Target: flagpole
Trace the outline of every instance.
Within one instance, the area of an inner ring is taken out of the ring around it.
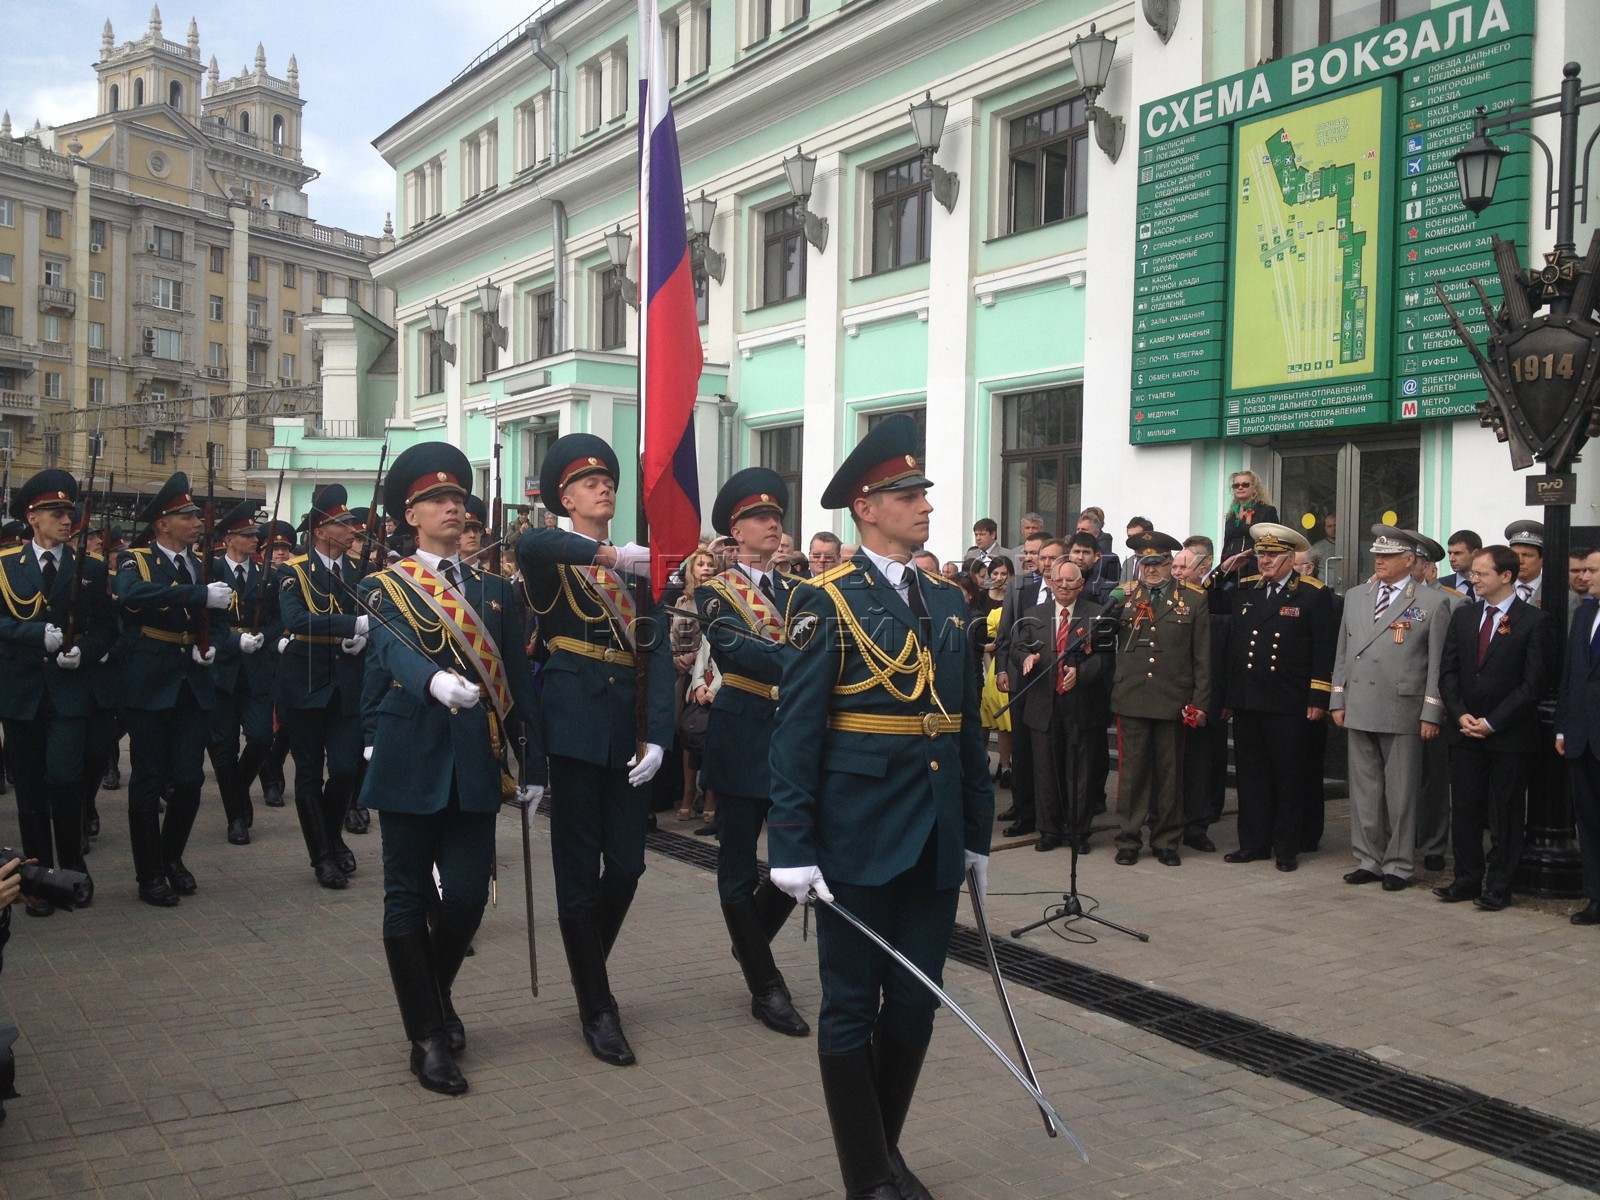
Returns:
[[[635,540],[641,547],[649,547],[649,523],[645,500],[645,480],[646,326],[649,251],[646,207],[648,203],[643,175],[645,140],[649,135],[648,89],[651,84],[649,65],[654,61],[648,42],[651,22],[641,19],[641,67],[638,114],[639,142],[639,175],[640,269],[637,273],[635,313],[636,383],[636,431],[635,460],[636,519]],[[649,658],[644,641],[640,638],[635,644],[635,741],[637,761],[642,761],[646,752],[649,709],[648,700]],[[635,611],[642,617],[646,615],[654,595],[653,567],[644,576],[634,575]],[[640,622],[640,633],[654,632],[654,622]]]

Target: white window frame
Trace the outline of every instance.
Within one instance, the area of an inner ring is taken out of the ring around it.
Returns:
[[[106,398],[106,378],[98,376],[91,376],[88,381],[89,392],[88,403],[96,405],[104,405]]]
[[[93,349],[106,349],[106,327],[105,323],[90,321],[87,330],[88,348]]]
[[[550,157],[549,112],[549,90],[536,94],[516,108],[514,116],[514,171],[521,172],[548,162]]]
[[[214,368],[223,368],[226,364],[226,347],[220,342],[210,342],[208,346],[208,366]]]
[[[282,317],[282,331],[286,334],[294,334],[296,331],[296,313],[291,310],[283,310]]]
[[[297,379],[297,356],[292,353],[282,353],[281,358],[281,368],[280,377],[287,379]]]
[[[41,394],[44,398],[58,400],[63,398],[63,373],[59,372],[49,371],[42,373],[41,386]]]
[[[59,343],[63,342],[63,320],[58,314],[44,314],[41,316],[40,333],[41,339],[46,342]]]
[[[154,351],[152,357],[170,360],[179,360],[183,359],[182,344],[182,335],[180,331],[161,328],[155,328],[154,333]]]
[[[0,283],[15,283],[15,255],[8,253],[0,254]]]
[[[223,296],[211,294],[208,298],[208,320],[220,322],[225,319],[225,301]]]
[[[151,302],[154,307],[174,312],[182,311],[182,281],[154,275],[151,279]]]
[[[0,196],[0,227],[15,227],[16,202],[13,198]]]
[[[43,266],[43,281],[46,286],[66,288],[66,273],[67,265],[64,260],[45,258]]]
[[[106,299],[106,273],[102,271],[91,271],[89,275],[89,298],[101,300]]]

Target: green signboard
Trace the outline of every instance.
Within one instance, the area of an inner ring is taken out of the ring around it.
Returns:
[[[1482,281],[1492,305],[1501,300],[1490,251],[1493,236],[1525,241],[1530,193],[1528,153],[1515,153],[1505,161],[1494,205],[1474,218],[1459,202],[1452,156],[1470,136],[1476,107],[1500,108],[1529,99],[1535,0],[1467,0],[1145,105],[1140,112],[1130,440],[1139,443],[1314,430],[1471,413],[1482,384],[1433,287],[1438,282],[1477,338],[1487,329],[1472,279]]]

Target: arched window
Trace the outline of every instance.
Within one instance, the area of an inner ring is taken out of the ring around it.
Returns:
[[[242,132],[246,133],[250,133],[250,120],[249,113],[242,111],[239,115],[239,127]]]
[[[108,111],[115,112],[119,110],[120,92],[118,84],[113,83],[109,86],[108,97]]]
[[[171,108],[181,111],[182,107],[183,93],[182,82],[174,80],[169,84],[169,96],[168,103]]]
[[[144,102],[144,82],[142,78],[136,78],[133,82],[133,96],[132,103],[135,108],[143,106]]]
[[[282,115],[274,115],[272,121],[272,141],[275,146],[281,148],[285,145],[286,129],[286,124]]]

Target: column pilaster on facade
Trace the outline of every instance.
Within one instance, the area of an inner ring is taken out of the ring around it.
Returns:
[[[90,241],[91,215],[91,170],[86,162],[77,159],[72,166],[75,192],[72,214],[72,245],[76,251],[71,258],[71,287],[76,297],[77,307],[72,324],[71,376],[69,382],[70,405],[77,410],[87,407],[89,398],[88,335],[90,322],[89,287],[91,256],[87,251]],[[82,446],[63,446],[64,461],[87,463],[93,426],[85,422]]]
[[[928,476],[938,484],[928,544],[957,554],[966,544],[966,531],[988,501],[979,502],[976,490],[977,477],[966,458],[973,443],[975,415],[968,400],[973,394],[973,292],[969,284],[973,252],[975,213],[971,183],[976,177],[974,125],[978,113],[975,100],[969,99],[950,105],[942,144],[936,158],[938,165],[959,175],[960,183],[954,208],[949,214],[934,201],[930,234],[931,273],[928,294],[926,421],[930,432],[926,453]],[[987,414],[977,413],[976,420],[986,419]]]
[[[249,383],[248,362],[248,305],[249,211],[242,203],[231,203],[228,210],[231,224],[230,247],[228,266],[226,311],[228,334],[228,359],[230,379],[234,390],[242,390]]]
[[[445,439],[458,447],[465,444],[464,379],[470,348],[465,343],[469,323],[461,303],[448,304],[446,320],[446,339],[457,346],[456,363],[445,363],[444,377],[445,387]]]
[[[807,243],[802,249],[808,254],[805,323],[802,458],[806,480],[813,481],[802,496],[802,538],[822,529],[833,529],[853,541],[853,530],[846,514],[834,514],[820,507],[821,493],[842,459],[840,448],[846,434],[842,387],[842,357],[840,345],[846,269],[841,259],[843,241],[840,232],[846,166],[842,153],[820,155],[809,204],[810,211],[828,221],[829,235],[825,248],[819,251]]]

